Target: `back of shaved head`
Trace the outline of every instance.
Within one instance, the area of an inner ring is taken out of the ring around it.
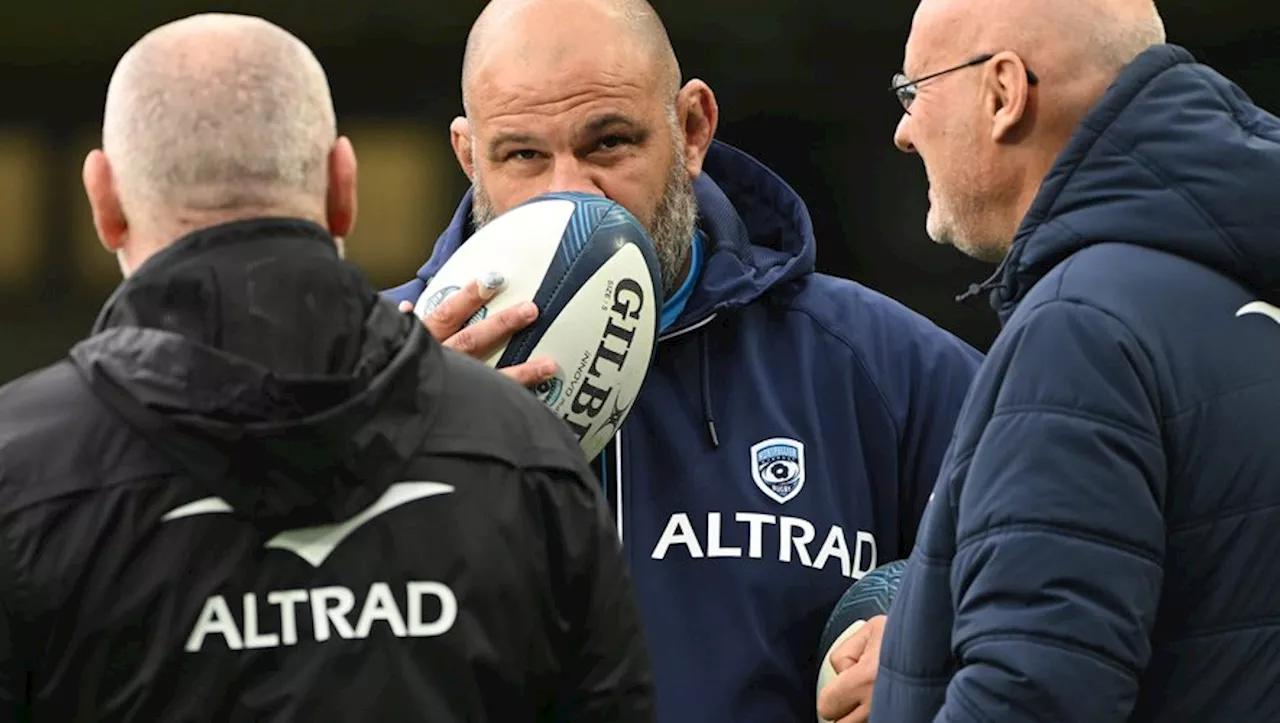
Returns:
[[[528,22],[546,22],[575,13],[588,13],[597,15],[613,24],[621,39],[639,44],[651,58],[653,71],[658,74],[663,90],[673,99],[680,85],[681,71],[666,29],[654,8],[645,0],[491,0],[474,23],[469,35],[463,60],[462,89],[464,108],[470,113],[469,104],[471,81],[479,67],[489,60],[495,50],[509,49],[512,43],[559,42],[563,39],[544,39],[528,32]],[[579,43],[600,44],[613,39],[595,36],[574,39]]]
[[[103,124],[103,146],[122,205],[133,215],[160,213],[268,208],[304,197],[323,204],[328,155],[336,139],[335,115],[325,72],[310,50],[297,37],[262,19],[235,15],[207,14],[189,17],[157,28],[140,39],[121,59],[109,84]]]

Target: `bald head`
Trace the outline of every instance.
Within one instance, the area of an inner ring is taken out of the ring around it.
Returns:
[[[283,202],[311,199],[323,208],[327,158],[336,138],[335,114],[324,70],[309,49],[293,35],[261,19],[236,15],[209,14],[190,17],[157,28],[140,39],[121,59],[109,84],[103,126],[103,144],[123,206],[135,214],[270,207]]]
[[[193,231],[234,221],[271,216],[303,219],[326,227],[342,252],[342,238],[352,230],[356,209],[356,159],[348,139],[336,137],[335,115],[325,73],[311,51],[294,36],[260,18],[209,13],[178,20],[149,32],[123,55],[110,81],[103,121],[103,148],[90,151],[84,162],[83,181],[99,239],[117,258],[126,276],[157,251]]]
[[[684,279],[697,220],[697,205],[693,188],[714,137],[719,111],[708,84],[694,78],[684,84],[667,32],[646,0],[491,0],[474,24],[467,43],[462,82],[465,113],[450,124],[450,138],[457,160],[473,185],[471,220],[476,227],[530,199],[549,192],[574,192],[605,196],[621,204],[645,226],[658,253],[665,291],[672,292]]]
[[[922,0],[917,10],[912,29],[915,55],[932,60],[932,56],[945,56],[952,62],[986,52],[1014,51],[1048,83],[1097,75],[1112,79],[1143,50],[1165,41],[1163,24],[1152,0],[1071,0],[1065,3],[1048,0]]]
[[[516,59],[548,61],[564,60],[576,52],[597,52],[602,46],[625,45],[640,55],[664,95],[673,100],[680,86],[681,76],[679,65],[664,25],[654,9],[646,0],[491,0],[475,22],[469,34],[463,61],[462,90],[464,107],[469,115],[473,81],[480,72]]]
[[[936,242],[952,244],[969,255],[995,262],[1002,258],[1049,170],[1080,122],[1125,67],[1147,48],[1165,42],[1163,24],[1151,0],[922,0],[914,18],[904,60],[904,72],[909,79],[955,69],[914,86],[909,109],[899,122],[894,141],[900,149],[921,155],[930,183],[930,209],[925,228]],[[985,56],[982,62],[962,65],[965,61]]]

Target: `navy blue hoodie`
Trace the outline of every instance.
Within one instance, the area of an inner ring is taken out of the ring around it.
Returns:
[[[809,214],[800,198],[775,174],[742,152],[716,142],[695,185],[705,243],[695,286],[678,318],[666,329],[646,383],[627,420],[598,466],[632,567],[653,652],[659,719],[663,723],[771,723],[814,719],[819,635],[830,611],[847,586],[879,563],[904,557],[913,543],[919,516],[932,487],[960,405],[981,358],[975,351],[907,308],[856,283],[814,273],[815,245]],[[468,196],[415,280],[386,293],[394,300],[416,300],[428,280],[470,233]]]
[[[929,721],[1182,722],[1273,723],[1280,720],[1280,308],[1280,178],[1280,120],[1256,107],[1239,88],[1177,47],[1162,44],[1138,56],[1085,117],[1043,183],[993,284],[992,300],[1004,325],[965,405],[899,595],[889,615],[871,718],[874,723],[924,723]]]

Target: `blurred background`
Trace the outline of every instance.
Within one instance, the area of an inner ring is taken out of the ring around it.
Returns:
[[[349,255],[383,288],[408,280],[426,259],[467,184],[448,147],[447,124],[460,110],[459,74],[466,33],[485,2],[476,0],[251,0],[218,3],[187,0],[0,0],[0,71],[4,92],[0,117],[0,383],[58,359],[88,331],[100,306],[120,279],[115,262],[95,241],[79,179],[83,155],[97,144],[106,85],[117,58],[142,34],[159,24],[193,13],[213,10],[260,15],[289,29],[311,45],[328,71],[343,132],[354,140],[361,166],[359,225],[347,244]],[[886,89],[898,67],[915,2],[900,0],[873,3],[844,0],[656,0],[686,74],[707,81],[718,94],[722,117],[719,136],[771,165],[806,198],[819,237],[819,270],[859,281],[901,300],[985,351],[998,327],[985,301],[962,307],[953,298],[992,269],[932,244],[924,234],[925,181],[918,159],[896,152],[890,140],[900,109]],[[1280,3],[1270,0],[1164,0],[1158,2],[1171,39],[1230,77],[1264,107],[1280,112]]]

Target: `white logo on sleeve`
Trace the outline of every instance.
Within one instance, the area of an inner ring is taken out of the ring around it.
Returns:
[[[301,636],[309,632],[308,639],[318,644],[334,639],[365,639],[378,623],[397,638],[419,638],[443,635],[453,628],[458,615],[458,600],[449,586],[437,581],[410,581],[395,589],[385,582],[373,582],[361,598],[350,588],[336,584],[317,588],[244,593],[235,606],[222,594],[207,597],[185,645],[186,652],[201,652],[209,638],[219,638],[229,650],[259,649],[298,645]],[[347,537],[374,518],[413,501],[454,492],[454,486],[438,482],[412,481],[392,484],[373,504],[345,522],[279,532],[264,544],[265,548],[289,551],[317,569]],[[200,515],[233,513],[233,508],[222,498],[208,497],[175,508],[162,517],[163,523]],[[299,623],[310,622],[309,629]]]
[[[1242,317],[1249,314],[1258,314],[1269,318],[1280,325],[1280,308],[1262,301],[1253,301],[1241,307],[1235,314],[1236,317]]]

